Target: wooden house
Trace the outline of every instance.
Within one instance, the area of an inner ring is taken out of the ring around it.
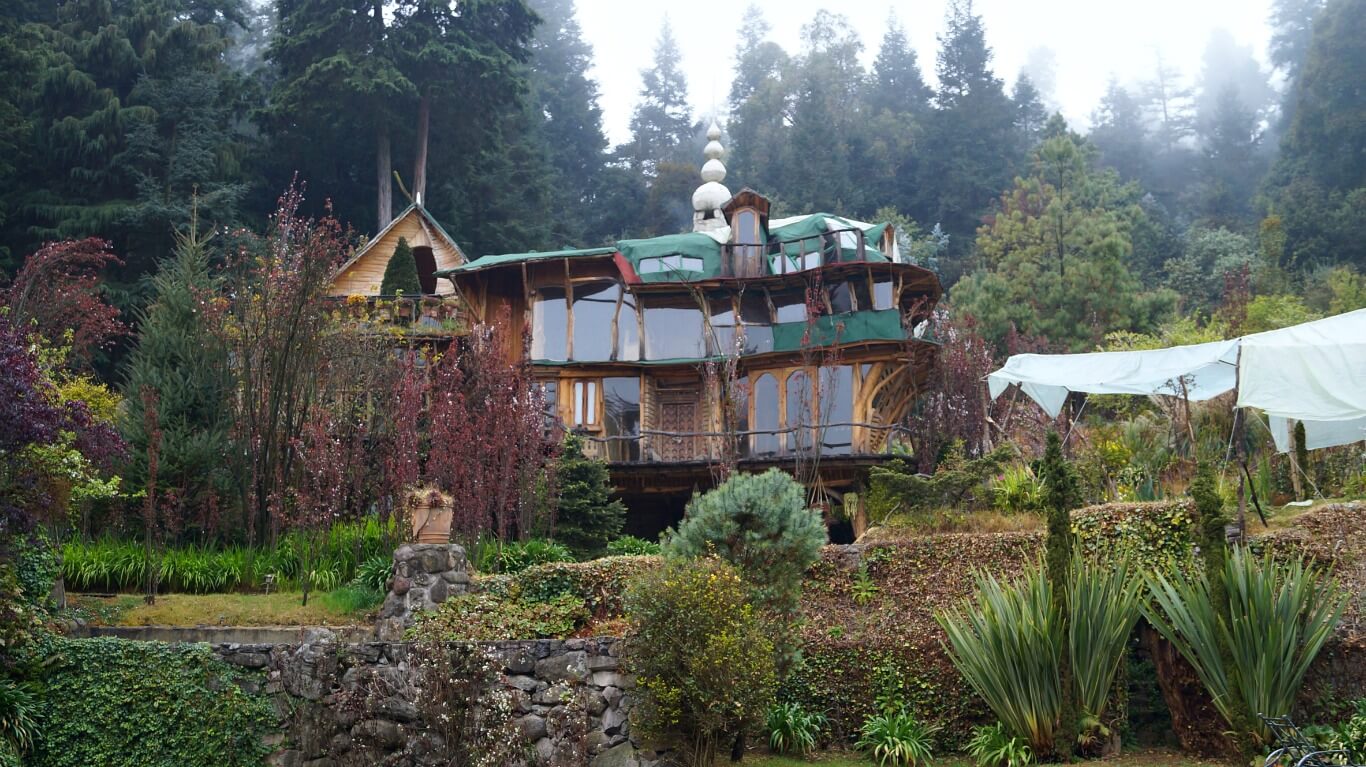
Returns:
[[[436,272],[457,267],[469,261],[462,250],[425,208],[413,203],[338,268],[329,291],[330,295],[341,297],[356,295],[370,297],[379,296],[385,269],[401,238],[406,240],[413,251],[423,295],[450,295],[454,290],[448,281],[436,279]]]
[[[914,403],[938,347],[922,335],[942,288],[934,272],[901,260],[893,227],[823,213],[772,220],[767,199],[747,188],[732,196],[720,182],[725,175],[714,127],[701,186],[694,195],[694,232],[618,242],[608,247],[485,256],[435,273],[453,282],[474,322],[525,321],[530,349],[512,332],[510,354],[529,354],[556,418],[609,462],[614,484],[630,510],[628,531],[649,534],[677,521],[691,492],[712,485],[722,464],[752,471],[776,465],[792,472],[835,507],[865,482],[867,468],[883,460]]]

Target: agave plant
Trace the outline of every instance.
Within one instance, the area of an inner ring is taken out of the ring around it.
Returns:
[[[966,600],[959,608],[939,614],[936,618],[948,636],[947,652],[955,666],[1008,729],[1026,739],[1035,753],[1051,753],[1062,701],[1059,668],[1064,637],[1060,617],[1051,600],[1052,589],[1040,566],[1034,566],[1015,582],[1003,582],[988,573],[978,573],[976,600]]]
[[[1289,713],[1307,670],[1338,623],[1347,595],[1318,569],[1299,558],[1280,562],[1269,555],[1259,558],[1242,548],[1234,548],[1227,557],[1222,574],[1149,573],[1146,580],[1154,604],[1143,607],[1146,618],[1191,664],[1212,697],[1218,712],[1234,727],[1249,727],[1262,744],[1268,742],[1270,733],[1249,718],[1250,714],[1282,715]],[[1222,577],[1228,598],[1227,605],[1215,606],[1211,597],[1210,577]]]

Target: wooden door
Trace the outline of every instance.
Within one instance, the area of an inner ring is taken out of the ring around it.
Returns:
[[[668,433],[658,439],[658,450],[660,461],[681,461],[701,459],[698,447],[701,443],[700,438],[694,435],[698,430],[700,405],[698,387],[692,385],[687,387],[660,389],[659,430]]]

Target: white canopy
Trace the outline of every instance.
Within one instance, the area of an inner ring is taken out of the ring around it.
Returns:
[[[1257,407],[1268,413],[1278,450],[1288,449],[1289,418],[1305,424],[1307,448],[1327,447],[1366,439],[1366,309],[1324,319],[1226,341],[1146,351],[1053,355],[1013,355],[1004,366],[987,377],[993,398],[1015,383],[1051,415],[1056,416],[1069,392],[1185,396],[1198,402],[1238,388],[1238,407]]]

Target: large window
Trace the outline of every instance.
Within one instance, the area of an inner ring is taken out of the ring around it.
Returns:
[[[818,383],[819,390],[818,409],[820,416],[822,453],[843,455],[852,452],[853,430],[851,424],[853,420],[853,381],[852,368],[846,365],[820,368]]]
[[[653,298],[644,305],[645,359],[650,360],[679,359],[697,359],[705,357],[707,353],[703,315],[696,302],[691,296],[661,299]]]
[[[561,287],[544,287],[537,290],[533,306],[533,319],[531,359],[563,361],[567,359],[567,320],[566,291]]]
[[[611,330],[616,317],[622,291],[615,281],[576,282],[573,286],[573,337],[572,356],[575,361],[607,361],[612,359],[614,337]]]
[[[637,461],[640,456],[640,379],[636,377],[602,378],[603,404],[603,437],[628,437],[632,439],[610,439],[607,444],[609,461]]]
[[[600,427],[600,413],[599,398],[600,394],[599,381],[595,379],[574,379],[570,389],[572,397],[571,408],[571,420],[570,427],[578,429],[595,430]]]
[[[818,443],[825,454],[846,455],[852,451],[853,431],[853,370],[848,365],[823,368],[801,368],[764,372],[756,377],[750,400],[750,422],[756,433],[750,438],[751,457],[767,457],[783,453],[811,451]]]
[[[750,457],[764,457],[778,454],[782,439],[778,432],[780,428],[780,399],[777,379],[773,374],[765,373],[756,378],[753,389],[752,404],[753,409],[752,428],[756,433],[752,435]]]
[[[786,382],[785,401],[785,417],[786,443],[789,450],[805,451],[811,448],[811,429],[815,420],[812,415],[815,408],[815,393],[810,377],[801,369],[789,374]]]
[[[789,292],[771,294],[777,323],[803,322],[807,321],[807,307],[805,294],[800,291],[787,291]]]
[[[700,257],[677,254],[646,258],[639,261],[637,265],[637,273],[642,275],[669,272],[703,272],[705,268],[704,260]]]
[[[738,322],[732,301],[729,297],[712,299],[710,304],[711,311],[709,320],[712,332],[712,346],[711,353],[715,355],[728,355],[736,352],[736,341]]]
[[[774,344],[771,326],[772,316],[766,293],[761,289],[753,289],[740,294],[740,313],[744,331],[744,354],[754,354],[772,351]]]
[[[879,310],[892,309],[894,299],[893,282],[890,276],[876,278],[873,287],[873,308]]]

